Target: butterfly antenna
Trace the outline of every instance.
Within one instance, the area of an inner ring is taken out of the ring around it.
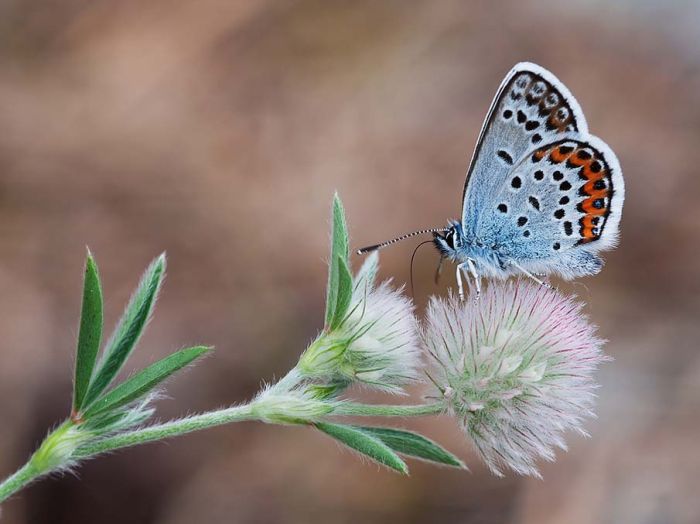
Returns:
[[[449,228],[431,228],[417,231],[403,235],[399,237],[374,245],[368,246],[357,250],[357,254],[364,254],[378,250],[393,244],[415,236],[428,233],[441,232],[445,232],[449,231]]]
[[[432,243],[432,239],[419,243],[414,250],[411,258],[410,267],[410,280],[411,294],[415,301],[414,282],[414,274],[413,270],[415,257],[418,250],[421,246],[428,243]]]

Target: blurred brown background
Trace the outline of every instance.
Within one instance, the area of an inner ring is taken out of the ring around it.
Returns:
[[[508,2],[302,1],[298,2],[3,0],[0,9],[0,476],[20,465],[51,426],[68,413],[85,244],[95,252],[104,279],[108,326],[112,326],[144,266],[163,249],[169,253],[169,276],[153,323],[129,366],[144,365],[188,343],[215,344],[216,355],[170,383],[169,398],[158,404],[161,419],[248,399],[262,382],[286,372],[321,325],[329,203],[336,188],[345,201],[355,246],[418,228],[441,225],[458,214],[464,173],[485,112],[503,75],[518,61],[531,60],[549,68],[569,86],[585,110],[591,130],[615,148],[626,175],[627,193],[621,243],[599,276],[563,287],[581,295],[616,360],[602,369],[598,420],[588,422],[591,440],[569,435],[570,451],[542,468],[544,481],[489,475],[449,419],[407,421],[466,458],[471,474],[414,463],[408,480],[358,460],[328,439],[303,429],[240,424],[98,458],[71,475],[38,482],[3,506],[3,523],[265,523],[269,522],[614,523],[700,523],[700,404],[699,299],[700,205],[700,5],[696,2]],[[416,300],[421,305],[434,289],[431,278],[438,256],[426,247],[416,256]],[[412,242],[383,253],[383,275],[407,283]]]

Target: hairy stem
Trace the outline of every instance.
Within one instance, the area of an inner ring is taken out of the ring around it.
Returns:
[[[42,475],[30,461],[23,466],[12,475],[3,481],[0,485],[0,502],[2,502],[15,493],[23,488],[35,479]]]
[[[154,441],[186,434],[196,431],[235,422],[257,419],[252,404],[247,404],[209,412],[142,428],[101,439],[78,448],[75,453],[76,458],[85,458],[102,453]]]
[[[370,405],[355,403],[340,403],[333,411],[333,415],[358,416],[374,416],[397,417],[409,417],[439,414],[444,411],[444,403],[436,403],[416,405]]]
[[[0,503],[35,480],[45,475],[58,470],[75,461],[88,458],[102,453],[177,436],[204,429],[234,422],[250,420],[267,420],[258,410],[264,404],[257,405],[254,401],[248,404],[209,412],[138,429],[76,445],[63,459],[52,461],[54,451],[66,449],[56,445],[72,435],[69,431],[76,431],[76,426],[66,423],[50,434],[39,449],[26,464],[0,484]],[[329,411],[327,415],[338,416],[411,417],[438,414],[444,411],[444,405],[440,403],[417,405],[371,405],[347,402],[335,404]],[[298,383],[299,377],[293,371],[278,384],[281,393],[293,388]]]

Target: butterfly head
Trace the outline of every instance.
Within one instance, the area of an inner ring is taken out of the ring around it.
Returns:
[[[457,253],[464,243],[464,238],[461,224],[455,221],[450,221],[450,227],[445,231],[444,235],[439,232],[433,232],[433,241],[436,247],[442,256],[453,260],[457,258]]]

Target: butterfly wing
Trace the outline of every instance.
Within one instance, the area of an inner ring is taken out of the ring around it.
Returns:
[[[563,133],[577,132],[585,136],[588,132],[586,122],[579,105],[567,89],[553,74],[537,65],[529,63],[518,63],[507,75],[499,88],[485,120],[471,161],[464,188],[462,222],[466,234],[477,234],[484,217],[480,215],[480,204],[486,200],[503,185],[515,162],[529,151],[541,144],[552,142]]]
[[[624,182],[618,161],[612,150],[601,140],[594,136],[577,133],[565,133],[552,142],[538,147],[524,155],[512,168],[501,185],[482,206],[483,227],[480,234],[485,244],[495,246],[504,261],[513,261],[529,271],[547,273],[556,272],[567,278],[597,273],[603,262],[595,255],[598,251],[614,246],[617,240],[624,196]]]

